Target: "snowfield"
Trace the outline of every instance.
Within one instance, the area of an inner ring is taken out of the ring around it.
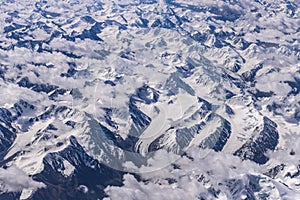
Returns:
[[[0,199],[120,199],[228,199],[300,199],[300,148],[298,142],[300,138],[300,2],[291,0],[254,0],[245,2],[237,0],[204,1],[178,0],[124,0],[110,1],[106,0],[46,1],[31,0],[25,1],[2,0],[0,7]]]

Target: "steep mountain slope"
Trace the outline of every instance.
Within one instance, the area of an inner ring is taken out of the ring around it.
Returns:
[[[120,194],[126,199],[292,199],[299,197],[300,171],[298,139],[300,134],[300,61],[299,41],[300,35],[300,9],[297,1],[186,1],[177,0],[129,1],[124,0],[114,1],[34,1],[18,2],[6,0],[1,2],[0,65],[0,151],[0,181],[1,199],[100,199],[105,198],[118,199]],[[21,173],[20,180],[9,181],[7,174]]]

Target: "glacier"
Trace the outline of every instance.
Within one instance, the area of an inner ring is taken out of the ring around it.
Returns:
[[[159,199],[300,199],[300,149],[298,143],[300,136],[300,3],[295,0],[252,0],[247,2],[238,0],[198,1],[184,0],[88,0],[84,1],[32,0],[25,1],[3,0],[0,4],[0,93],[0,199],[10,200],[23,199]]]

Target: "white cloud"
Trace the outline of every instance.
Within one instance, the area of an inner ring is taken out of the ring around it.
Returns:
[[[110,199],[119,199],[121,196],[123,200],[141,199],[158,200],[171,199],[175,200],[188,199],[196,199],[193,197],[193,193],[189,193],[180,188],[176,188],[176,186],[171,185],[167,184],[151,183],[153,182],[148,183],[138,182],[134,177],[134,176],[128,174],[124,176],[124,182],[125,186],[123,187],[115,187],[109,186],[106,190],[107,193],[110,197]],[[199,183],[198,187],[200,190],[201,186]]]
[[[292,191],[287,187],[282,184],[280,180],[274,180],[264,175],[267,169],[250,161],[243,161],[238,157],[221,152],[215,152],[206,150],[202,150],[196,147],[192,147],[187,152],[188,157],[183,156],[165,168],[161,169],[159,163],[165,163],[166,160],[170,160],[174,156],[170,153],[170,159],[166,154],[159,151],[155,157],[162,156],[162,159],[150,159],[147,166],[143,166],[139,169],[141,173],[138,173],[142,181],[138,181],[133,175],[127,173],[124,177],[123,186],[119,187],[115,186],[108,186],[105,190],[108,196],[107,200],[109,199],[113,200],[121,198],[122,196],[123,200],[140,199],[154,200],[167,199],[173,200],[182,199],[198,199],[202,197],[206,199],[241,199],[245,197],[245,193],[251,193],[258,198],[261,194],[268,195],[270,199],[279,199],[284,196],[287,197],[298,195],[297,190]],[[258,184],[254,187],[266,187],[271,188],[267,192],[263,190],[255,191],[250,189],[253,184]],[[126,167],[137,168],[132,163]],[[259,181],[257,183],[252,177],[257,177]],[[159,170],[154,170],[155,166],[159,166]],[[211,192],[213,188],[216,192]]]
[[[0,171],[0,192],[20,192],[24,189],[36,190],[37,189],[46,186],[42,183],[34,181],[31,177],[29,177],[24,171],[14,166],[12,166],[6,169],[1,168]]]

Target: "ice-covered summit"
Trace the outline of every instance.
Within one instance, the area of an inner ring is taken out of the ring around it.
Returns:
[[[298,1],[284,1],[258,0],[246,1],[228,0],[224,1],[136,0],[102,1],[94,0],[60,1],[54,0],[36,1],[32,0],[26,1],[3,0],[0,4],[0,93],[0,199],[119,199],[122,195],[122,199],[298,199],[300,192],[300,150],[298,142],[300,135],[300,52],[299,48],[300,28],[300,5]]]

